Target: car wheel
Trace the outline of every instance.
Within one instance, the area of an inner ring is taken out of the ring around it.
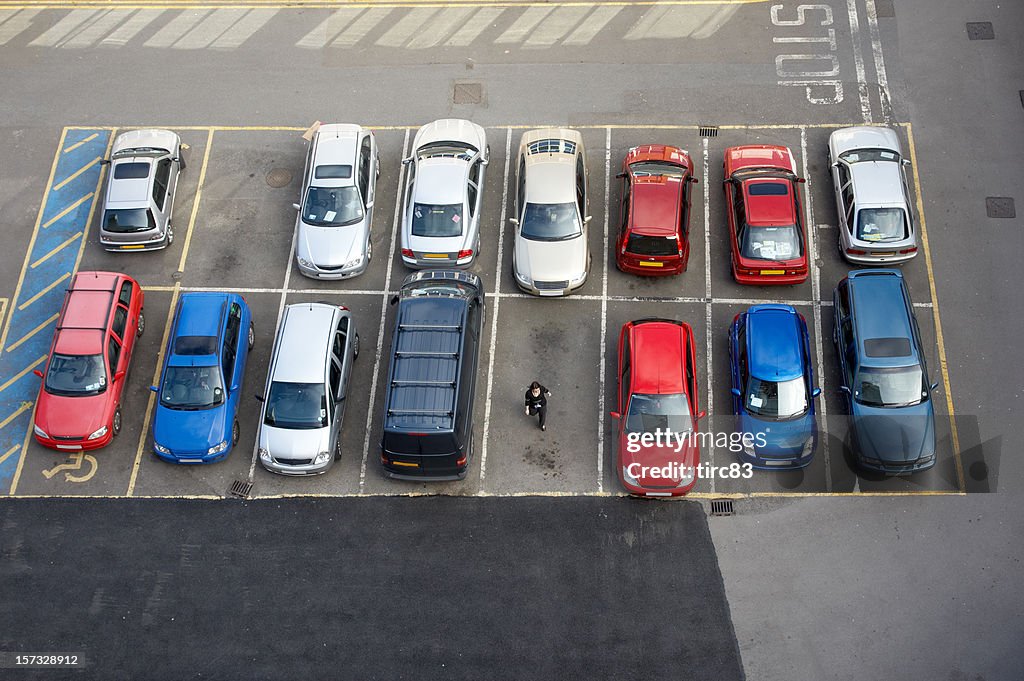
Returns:
[[[248,348],[251,351],[254,345],[255,341],[254,324],[251,322],[249,327],[247,340]]]
[[[180,145],[178,153],[179,163],[179,172],[184,171],[187,165],[184,154],[184,145]]]
[[[122,424],[122,419],[121,408],[118,406],[115,411],[112,421],[112,431],[113,435],[119,434]]]
[[[136,333],[137,337],[141,337],[143,335],[145,328],[145,319],[143,311],[140,310],[137,326],[137,330]]]
[[[372,250],[373,252],[372,242],[368,242],[367,245],[366,258],[368,262],[372,259]]]
[[[173,229],[169,222],[167,230],[166,239],[167,246],[169,246],[173,243],[174,239],[174,234]]]
[[[340,439],[340,432],[339,436],[336,442],[334,453],[334,459],[339,461],[342,457],[342,453]]]
[[[359,354],[360,344],[360,338],[357,332],[353,341],[353,352],[354,358],[358,358]]]
[[[488,144],[485,149],[484,157],[484,161],[489,163],[490,151],[490,145]]]
[[[234,420],[232,428],[232,436],[231,443],[232,441],[232,446],[237,445],[240,435],[240,428],[239,424],[237,420]]]
[[[380,172],[380,156],[378,151],[376,158],[376,162],[375,177],[379,178]]]

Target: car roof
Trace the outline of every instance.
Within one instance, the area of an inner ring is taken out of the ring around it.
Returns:
[[[673,322],[651,321],[633,325],[631,332],[631,355],[633,359],[632,376],[632,391],[644,394],[673,394],[685,392],[684,388],[686,328]]]
[[[437,157],[421,160],[418,165],[418,171],[414,180],[414,201],[432,204],[460,204],[464,201],[469,164],[457,158],[447,157]]]
[[[671,236],[677,233],[679,226],[679,212],[682,196],[682,186],[684,181],[680,178],[661,177],[639,177],[634,179],[631,230],[650,235],[661,236]]]
[[[331,333],[335,316],[341,312],[337,307],[323,303],[296,303],[286,307],[276,346],[272,380],[288,382],[319,383],[324,381],[328,355],[332,341]]]
[[[154,175],[152,157],[129,157],[112,160],[110,171],[110,181],[106,198],[106,207],[145,207],[149,205],[150,190]],[[141,178],[126,178],[116,179],[115,174],[118,167],[126,164],[144,164],[149,166],[146,176]]]
[[[116,155],[126,150],[148,148],[164,149],[173,154],[177,151],[176,147],[181,143],[178,135],[172,131],[163,129],[150,129],[131,130],[121,134],[116,138],[111,151],[111,156]]]
[[[792,182],[782,178],[774,178],[754,177],[743,182],[742,190],[744,194],[747,214],[747,222],[752,225],[790,225],[795,224],[797,218],[793,196]],[[751,189],[757,190],[757,186],[772,185],[784,188],[784,193],[774,194],[752,194]]]
[[[900,169],[900,163],[895,161],[863,161],[849,165],[853,182],[855,204],[860,208],[879,206],[905,206],[906,202],[903,193]]]
[[[351,165],[353,169],[349,178],[316,179],[311,171],[310,181],[313,185],[323,187],[338,187],[354,185],[357,172],[356,161],[360,135],[362,129],[359,125],[347,124],[326,124],[318,128],[314,142],[316,148],[314,154],[312,162],[314,167],[328,165]]]
[[[878,366],[905,366],[910,361],[916,361],[917,354],[911,342],[910,354],[897,357],[869,357],[864,347],[865,340],[893,338],[913,339],[912,323],[907,308],[909,300],[906,296],[902,275],[898,272],[887,270],[862,270],[848,275],[849,289],[861,360],[863,364]]]
[[[181,294],[177,323],[174,333],[175,337],[188,336],[219,336],[221,332],[223,311],[226,303],[231,298],[229,294],[213,292],[193,292]]]
[[[575,189],[575,156],[566,154],[528,155],[526,163],[526,176],[525,201],[529,203],[549,204],[574,202],[576,198]]]
[[[805,363],[803,338],[800,329],[800,320],[793,307],[778,305],[764,305],[750,308],[747,315],[747,341],[750,373],[755,377],[768,381],[778,381],[789,380],[803,376]]]
[[[886,149],[901,152],[901,148],[898,137],[894,130],[888,128],[876,126],[855,126],[834,131],[830,136],[830,141],[839,154],[856,149]]]

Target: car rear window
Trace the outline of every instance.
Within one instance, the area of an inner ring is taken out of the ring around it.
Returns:
[[[183,355],[211,355],[216,353],[217,347],[217,337],[211,336],[181,336],[175,339],[174,350],[174,354]]]
[[[432,456],[456,454],[459,448],[453,433],[434,433],[418,435],[409,433],[397,432],[385,432],[383,439],[383,448],[392,454],[417,456],[422,455]]]
[[[750,184],[748,192],[752,196],[786,196],[789,192],[789,188],[787,184],[779,182],[759,182]]]
[[[348,179],[352,177],[352,165],[322,165],[316,167],[314,173],[315,179]]]
[[[103,231],[115,233],[132,233],[152,230],[156,228],[155,218],[150,210],[143,208],[138,209],[113,209],[105,211],[103,219]]]
[[[122,163],[115,166],[114,171],[114,179],[143,179],[149,176],[151,164],[143,162],[134,162],[132,163]]]
[[[893,338],[882,338],[864,339],[865,354],[870,357],[882,358],[903,357],[907,357],[911,355],[911,344],[908,338],[891,337]]]
[[[650,256],[669,256],[678,254],[678,245],[675,237],[660,237],[631,234],[627,243],[627,252],[632,254]]]
[[[413,236],[434,237],[452,237],[459,236],[463,233],[462,216],[462,206],[458,204],[446,205],[440,205],[415,203],[414,207],[411,232]]]

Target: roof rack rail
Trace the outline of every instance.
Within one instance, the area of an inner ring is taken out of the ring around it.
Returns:
[[[403,323],[399,324],[399,330],[461,330],[461,325],[420,324],[414,324]]]
[[[455,387],[455,381],[436,381],[414,380],[391,380],[391,386],[442,386]]]
[[[445,352],[447,351],[396,351],[395,354],[398,357],[427,357],[450,358],[458,358],[459,354],[457,351]]]
[[[388,409],[388,415],[436,415],[453,416],[453,410],[437,410],[425,409],[421,410],[413,409]]]

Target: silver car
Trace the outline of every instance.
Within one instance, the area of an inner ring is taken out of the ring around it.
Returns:
[[[371,230],[376,181],[379,174],[379,154],[373,133],[357,125],[345,124],[323,124],[313,134],[309,147],[302,184],[301,204],[292,204],[297,211],[296,259],[299,271],[308,277],[320,279],[340,279],[353,277],[365,271],[372,256]]]
[[[589,201],[585,154],[582,137],[578,131],[563,128],[531,130],[523,134],[518,153],[515,217],[509,219],[515,226],[515,239],[513,256],[513,275],[519,287],[529,293],[542,296],[563,296],[582,286],[587,279],[591,258],[588,246]]]
[[[898,137],[893,130],[880,127],[859,126],[836,130],[829,138],[829,158],[839,219],[839,249],[848,261],[858,264],[896,264],[911,260],[918,252],[917,235],[904,166],[910,164],[902,155]]]
[[[258,454],[261,464],[270,472],[299,476],[325,473],[341,454],[340,434],[353,364],[359,353],[359,338],[354,319],[347,308],[323,303],[296,303],[286,307],[275,342],[264,396],[257,396],[263,403],[258,439]]]
[[[442,119],[421,127],[413,140],[413,155],[403,161],[407,168],[401,239],[401,254],[403,262],[411,268],[428,268],[469,266],[479,251],[479,229],[485,169],[489,161],[489,149],[484,128],[469,121],[458,119]]]
[[[100,226],[100,245],[108,251],[155,250],[165,248],[173,242],[174,234],[172,224],[174,198],[180,172],[186,168],[182,153],[185,148],[176,132],[159,129],[143,129],[126,132],[117,137],[112,148],[111,157],[102,163],[110,165]]]

